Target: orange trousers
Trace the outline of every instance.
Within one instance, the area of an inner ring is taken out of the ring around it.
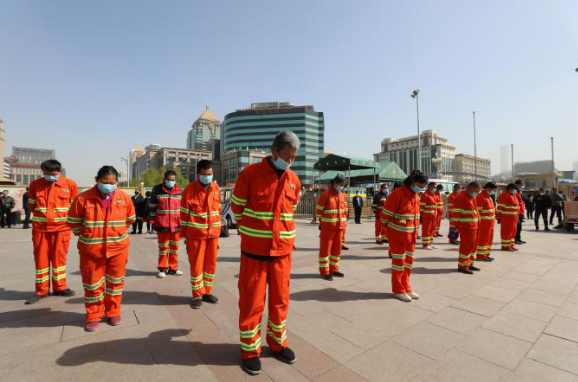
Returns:
[[[389,245],[389,254],[392,259],[392,289],[393,293],[400,294],[412,292],[412,287],[410,286],[409,279],[412,272],[415,249],[415,245],[417,237],[417,231],[413,233],[405,233],[397,231],[393,229],[389,229],[388,236],[390,238]]]
[[[481,220],[479,230],[478,236],[477,253],[476,259],[479,260],[489,257],[491,254],[491,248],[493,243],[494,233],[495,220]]]
[[[320,237],[319,264],[319,270],[321,275],[326,275],[330,273],[333,273],[339,270],[339,264],[342,248],[342,242],[345,230],[328,228],[322,227]]]
[[[461,240],[459,246],[459,260],[458,269],[466,269],[474,265],[475,261],[479,230],[477,228],[473,229],[460,227],[459,230],[461,236]]]
[[[187,245],[186,247],[190,265],[191,282],[192,294],[193,298],[199,298],[206,294],[211,296],[217,262],[218,246],[218,238],[204,239],[187,239]]]
[[[50,281],[52,273],[52,287],[53,291],[61,291],[67,289],[66,274],[66,262],[71,234],[70,230],[55,232],[44,232],[33,229],[32,235],[36,273],[35,286],[35,293],[38,295],[44,295],[50,293]],[[50,271],[52,266],[52,272]]]
[[[273,261],[263,261],[254,259],[241,254],[241,260],[238,286],[239,290],[239,324],[241,348],[241,354],[243,359],[259,356],[261,351],[261,323],[265,305],[267,286],[269,286],[268,307],[267,342],[271,351],[278,352],[287,346],[286,322],[289,305],[290,273],[291,267],[291,254],[275,258]]]
[[[158,267],[159,271],[178,270],[178,253],[180,242],[180,232],[157,232],[158,240],[159,255],[158,262]],[[167,261],[168,263],[168,269],[167,266]]]
[[[507,218],[502,218],[500,222],[501,228],[501,249],[506,250],[514,248],[515,244],[515,237],[517,229],[517,223],[518,217],[509,217]]]
[[[383,238],[382,237],[382,225],[379,214],[377,214],[375,219],[375,234],[376,242],[381,242]]]
[[[127,263],[128,259],[128,248],[122,252],[108,257],[96,257],[89,255],[80,254],[80,267],[85,294],[86,322],[101,321],[104,315],[109,318],[121,315],[121,302]]]
[[[442,218],[442,213],[440,210],[436,216],[435,224],[434,235],[438,235],[440,234],[440,230]]]
[[[434,239],[436,219],[437,215],[429,214],[422,214],[422,246],[425,247],[433,245]]]

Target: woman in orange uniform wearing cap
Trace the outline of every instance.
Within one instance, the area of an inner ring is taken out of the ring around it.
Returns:
[[[70,208],[68,219],[68,223],[75,235],[79,236],[78,247],[80,258],[80,269],[85,292],[86,322],[85,330],[91,332],[97,329],[102,318],[106,315],[108,324],[114,326],[119,325],[121,320],[121,301],[130,242],[127,229],[136,219],[134,207],[128,194],[116,189],[118,178],[118,171],[113,166],[103,166],[98,172],[96,179],[97,185],[79,195]]]

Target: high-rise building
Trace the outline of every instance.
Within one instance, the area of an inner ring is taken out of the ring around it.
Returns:
[[[453,169],[453,163],[455,155],[455,147],[449,145],[447,139],[440,136],[433,130],[426,130],[420,133],[421,143],[421,171],[433,178],[438,178],[451,180],[451,173]],[[410,174],[412,170],[418,169],[417,163],[418,139],[417,135],[398,139],[388,138],[381,141],[381,151],[373,156],[375,161],[380,163],[387,162],[395,162],[406,174]]]
[[[224,155],[220,160],[221,168],[221,185],[227,185],[236,183],[237,176],[244,168],[251,164],[261,162],[268,154],[267,152],[258,150],[234,150]]]
[[[578,160],[577,162],[573,162],[574,178],[574,180],[578,181]]]
[[[270,148],[274,138],[279,132],[286,130],[294,132],[301,139],[301,145],[296,160],[291,167],[298,175],[303,185],[314,184],[317,174],[313,167],[316,162],[323,156],[324,148],[324,132],[325,128],[323,112],[316,112],[313,106],[295,106],[287,102],[271,102],[269,103],[253,103],[250,108],[237,110],[225,116],[223,129],[224,133],[221,137],[221,143],[224,153],[221,158],[223,162],[227,154],[240,150],[270,152]],[[223,177],[225,165],[223,165]]]
[[[13,147],[12,156],[16,158],[21,163],[34,163],[39,164],[47,160],[52,159],[56,159],[55,150],[47,149],[32,148],[22,147]]]
[[[138,145],[129,152],[128,160],[129,164],[130,173],[128,174],[130,179],[133,179],[134,175],[133,171],[133,167],[135,163],[139,158],[143,156],[144,152],[142,148]]]
[[[491,163],[490,159],[477,157],[467,154],[456,154],[454,160],[453,174],[454,179],[453,180],[460,183],[467,183],[476,180],[481,181],[490,179],[491,173]]]
[[[136,158],[135,159],[131,166],[131,184],[133,179],[137,179],[145,172],[149,169],[151,165],[151,161],[156,152],[160,150],[162,146],[158,144],[150,144],[145,147],[144,153]]]
[[[4,162],[5,154],[5,131],[3,127],[3,122],[0,118],[0,166],[3,166],[0,170],[0,177],[4,177],[8,178],[9,174],[6,174],[4,168],[5,164],[4,166],[5,160]]]
[[[510,146],[508,145],[501,145],[500,148],[500,171],[502,174],[511,172],[510,153]]]
[[[217,116],[209,110],[208,105],[205,110],[197,120],[192,125],[187,138],[187,149],[203,150],[207,150],[207,146],[211,140],[220,139],[220,124],[221,122]]]

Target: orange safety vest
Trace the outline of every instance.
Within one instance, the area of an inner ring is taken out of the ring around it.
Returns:
[[[321,194],[316,206],[317,214],[320,218],[322,228],[337,229],[345,229],[347,222],[348,207],[346,198],[344,192],[339,192],[332,188],[325,191]]]
[[[189,238],[200,239],[215,238],[219,237],[221,228],[221,192],[219,187],[216,182],[211,182],[207,189],[198,180],[191,183],[187,186],[181,199],[180,217],[181,221],[181,232]]]
[[[461,192],[452,192],[448,197],[448,217],[451,223],[455,220],[455,213],[457,212],[455,206],[455,202],[456,198],[460,195]]]
[[[382,224],[387,225],[389,232],[396,231],[403,234],[412,235],[419,229],[420,221],[420,196],[405,185],[395,190],[388,196],[384,207],[381,211],[381,220]]]
[[[497,215],[497,219],[501,220],[504,219],[517,219],[520,212],[520,208],[517,197],[507,190],[502,192],[498,198]]]
[[[78,196],[78,189],[75,182],[61,175],[56,182],[49,182],[43,178],[37,179],[30,184],[29,189],[29,208],[33,214],[31,221],[35,230],[46,232],[55,232],[66,231],[70,229],[67,225],[67,217],[69,209],[73,201]]]
[[[457,227],[469,229],[477,229],[480,220],[480,216],[477,207],[476,198],[472,196],[466,191],[460,193],[454,202],[455,211],[455,226]]]
[[[484,223],[484,221],[491,221],[495,220],[495,208],[493,200],[484,190],[477,195],[476,199],[477,209],[479,213],[481,222]]]
[[[127,227],[133,224],[136,219],[134,207],[130,198],[126,193],[118,189],[112,194],[109,207],[105,210],[100,194],[95,185],[94,187],[80,194],[73,203],[70,209],[67,222],[74,234],[79,237],[78,244],[78,250],[81,255],[88,255],[96,257],[110,257],[124,251],[129,245]]]
[[[241,236],[241,250],[246,253],[263,256],[283,256],[291,253],[296,236],[294,214],[298,203],[301,184],[296,174],[288,168],[279,178],[273,164],[269,162],[271,157],[266,157],[261,162],[252,164],[245,168],[239,175],[233,191],[231,207],[235,215]]]
[[[444,205],[443,198],[442,194],[438,191],[435,195],[437,200],[437,207],[438,215],[443,215]]]
[[[433,217],[437,216],[438,206],[438,202],[436,194],[433,194],[427,191],[422,193],[420,199],[420,204],[421,214],[425,216],[425,215],[429,215]]]

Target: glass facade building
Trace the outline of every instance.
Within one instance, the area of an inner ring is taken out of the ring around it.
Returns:
[[[226,115],[223,125],[223,133],[221,137],[221,143],[225,154],[231,152],[239,150],[257,150],[269,152],[274,138],[280,131],[287,130],[293,131],[301,140],[301,145],[297,158],[291,168],[297,173],[303,185],[313,184],[317,176],[317,172],[313,168],[315,163],[324,155],[324,132],[325,128],[323,113],[315,111],[313,106],[294,106],[289,103],[270,102],[266,103],[252,104],[250,108],[235,111]]]

